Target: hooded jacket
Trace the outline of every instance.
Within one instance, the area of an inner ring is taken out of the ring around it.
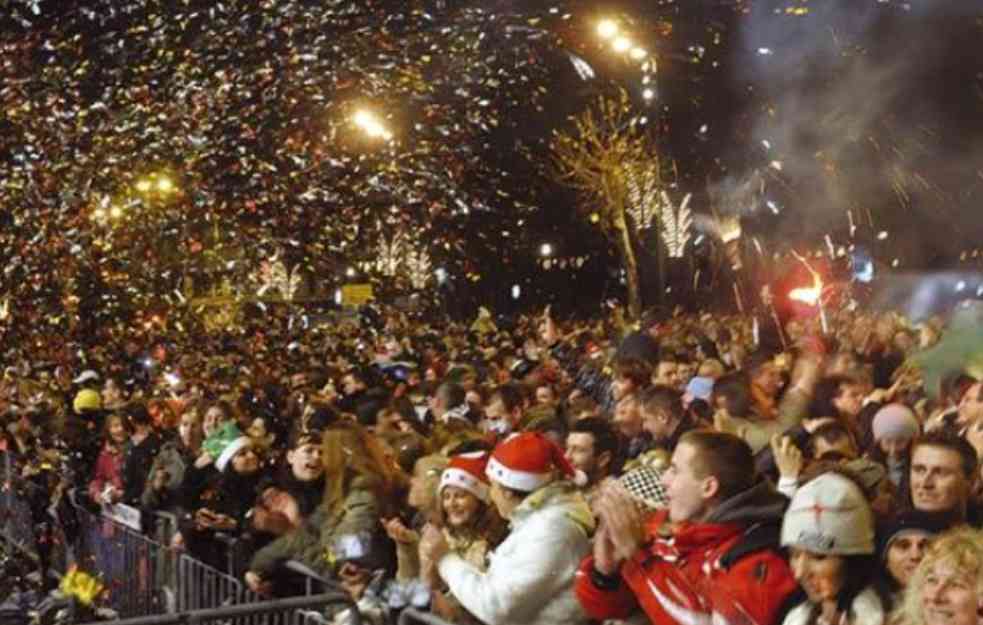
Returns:
[[[470,613],[487,625],[575,625],[587,622],[587,617],[571,593],[578,564],[590,548],[590,536],[594,528],[594,520],[587,504],[571,483],[554,482],[529,495],[512,513],[510,533],[491,555],[488,569],[483,571],[459,555],[448,554],[439,561],[439,572],[455,599]]]
[[[667,511],[660,511],[651,516],[646,527],[649,542],[622,566],[618,575],[604,576],[594,569],[592,556],[583,561],[575,588],[577,597],[593,620],[626,619],[640,606],[654,625],[770,625],[777,622],[786,601],[796,590],[797,585],[787,563],[778,551],[781,522],[786,500],[764,482],[722,503],[705,521],[670,524]]]

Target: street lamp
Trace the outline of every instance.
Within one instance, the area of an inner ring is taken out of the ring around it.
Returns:
[[[540,247],[539,253],[543,257],[550,257],[553,253],[553,246],[549,243],[543,243]]]
[[[621,36],[615,39],[612,44],[612,49],[616,52],[620,53],[624,53],[628,51],[632,46],[632,42],[626,37]]]
[[[610,19],[606,19],[599,22],[597,29],[598,35],[603,39],[609,39],[616,35],[619,29],[617,23]]]
[[[354,124],[366,133],[369,137],[374,139],[381,138],[388,141],[392,139],[392,134],[379,120],[374,114],[369,111],[363,109],[356,112],[353,118]]]

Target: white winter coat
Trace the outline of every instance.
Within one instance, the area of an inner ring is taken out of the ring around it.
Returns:
[[[581,562],[590,550],[590,537],[594,524],[592,515],[584,499],[569,483],[552,483],[528,496],[512,514],[510,533],[491,555],[489,568],[483,572],[456,555],[447,555],[439,562],[439,572],[452,594],[464,608],[487,625],[578,625],[588,621],[573,591],[574,576]]]

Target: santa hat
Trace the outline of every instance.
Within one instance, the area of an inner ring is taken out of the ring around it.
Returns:
[[[532,492],[553,481],[555,470],[560,472],[579,486],[587,485],[587,477],[583,472],[575,470],[557,444],[539,432],[526,432],[510,437],[495,447],[486,469],[486,476],[507,488],[524,492]]]
[[[446,486],[451,486],[465,490],[484,502],[488,502],[488,491],[489,483],[485,473],[489,458],[489,454],[484,451],[457,455],[451,458],[448,466],[442,473],[438,491],[442,491]]]

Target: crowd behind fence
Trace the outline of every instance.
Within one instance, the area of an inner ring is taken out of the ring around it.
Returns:
[[[253,623],[308,623],[311,619],[293,614],[285,616],[274,605],[253,593],[244,585],[242,547],[233,539],[227,539],[228,556],[226,570],[218,570],[171,546],[171,540],[177,530],[177,520],[172,514],[160,513],[145,517],[140,531],[119,520],[111,511],[94,509],[67,493],[60,506],[44,505],[30,499],[36,486],[11,473],[8,459],[5,453],[0,468],[3,478],[0,482],[0,543],[34,561],[42,575],[55,579],[73,566],[99,576],[107,587],[109,606],[123,619],[148,617],[147,623],[170,623],[162,615],[229,609],[233,606],[262,605],[266,607],[252,613],[265,615],[261,621],[234,619],[246,625]],[[336,604],[342,595],[336,592],[325,595],[334,586],[298,565],[292,573],[305,577],[304,590],[307,597],[323,603],[329,595]],[[195,622],[228,621],[230,617],[208,613]],[[47,504],[49,493],[42,493]]]

